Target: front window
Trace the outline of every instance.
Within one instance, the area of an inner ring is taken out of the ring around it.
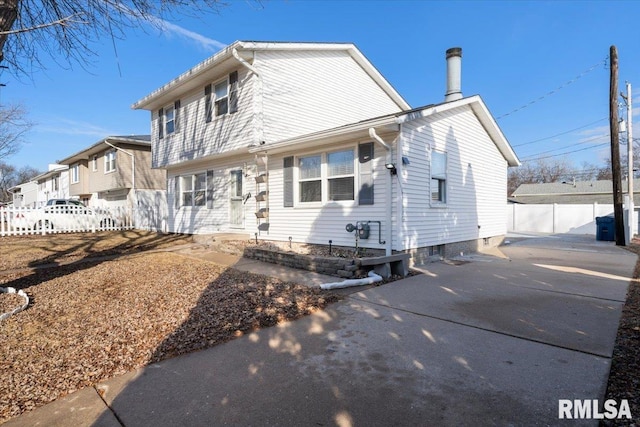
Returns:
[[[71,182],[74,183],[78,183],[79,181],[79,166],[80,165],[76,164],[71,167]]]
[[[328,189],[328,200],[332,201],[349,200],[354,200],[354,154],[353,150],[348,150],[327,154],[327,161]]]
[[[169,105],[164,110],[164,117],[165,135],[173,134],[175,130],[175,109],[174,105]]]
[[[432,151],[431,156],[431,202],[446,204],[446,176],[447,154],[442,152]]]
[[[206,173],[198,173],[200,174],[189,175],[180,177],[180,186],[182,206],[206,206],[206,188],[207,186]]]
[[[299,195],[301,203],[314,202],[322,202],[322,189],[321,169],[322,159],[321,155],[314,155],[316,156],[302,157],[298,159],[299,183]]]
[[[106,153],[105,154],[105,173],[107,173],[112,172],[116,170],[116,152],[117,151],[113,150]]]
[[[325,154],[318,154],[298,158],[298,199],[300,203],[346,201],[355,201],[355,153],[353,149],[349,149]]]

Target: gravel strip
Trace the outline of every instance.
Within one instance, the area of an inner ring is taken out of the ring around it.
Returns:
[[[606,395],[606,399],[613,399],[619,403],[624,399],[628,400],[633,420],[604,420],[600,422],[600,426],[638,426],[640,421],[640,284],[637,279],[630,283],[617,334],[612,360]],[[633,244],[627,248],[640,256],[640,241],[634,240]],[[640,257],[635,266],[633,278],[640,279]]]

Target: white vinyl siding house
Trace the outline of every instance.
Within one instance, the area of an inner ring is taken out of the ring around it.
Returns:
[[[265,82],[269,82],[269,86],[265,88],[263,97],[264,123],[264,141],[268,143],[331,128],[369,118],[399,111],[399,105],[371,77],[346,50],[331,50],[327,51],[315,50],[265,50],[257,53],[254,66],[258,67]]]
[[[402,168],[403,203],[398,205],[398,216],[406,219],[398,235],[401,240],[396,246],[407,248],[419,248],[504,235],[506,231],[506,217],[503,211],[506,203],[506,189],[507,161],[468,104],[437,114],[403,123],[401,140],[402,156],[408,157],[410,164]],[[444,201],[434,200],[434,194],[437,190],[433,177],[445,178]],[[442,156],[437,163],[437,171],[431,171],[434,156]],[[445,177],[442,173],[441,161],[446,161]]]
[[[443,245],[463,243],[461,248],[506,234],[506,167],[519,164],[517,158],[479,96],[464,98],[411,110],[409,106],[352,44],[236,42],[134,104],[133,108],[151,110],[153,166],[167,170],[168,232],[203,234],[240,231],[260,239],[354,246],[355,234],[346,230],[347,224],[367,224],[370,228],[369,238],[360,240],[360,247],[392,251],[429,252]],[[174,120],[174,128],[166,128],[166,120]]]

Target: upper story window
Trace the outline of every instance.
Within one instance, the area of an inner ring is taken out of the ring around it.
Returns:
[[[116,169],[116,150],[111,150],[107,152],[106,152],[104,157],[105,173],[109,173],[115,171]]]
[[[343,201],[355,201],[355,153],[353,149],[334,152],[298,157],[298,202],[303,203]]]
[[[210,122],[216,117],[237,112],[238,106],[238,74],[237,71],[230,74],[224,80],[212,85],[207,85],[204,90],[205,94],[205,121]]]
[[[52,178],[52,190],[54,191],[58,191],[59,189],[59,179],[60,179],[59,175],[57,175]]]
[[[96,172],[98,169],[98,157],[97,155],[93,155],[92,160],[92,171]]]
[[[70,171],[71,179],[71,183],[78,183],[79,181],[79,164],[76,164],[71,166]]]
[[[446,185],[447,175],[446,171],[447,167],[447,154],[442,152],[432,151],[431,154],[431,203],[442,204],[446,203]]]
[[[175,109],[173,105],[171,105],[164,108],[164,119],[165,135],[169,135],[175,132]]]
[[[179,121],[180,103],[179,99],[172,104],[158,110],[158,138],[161,139],[165,136],[170,135],[179,131]]]

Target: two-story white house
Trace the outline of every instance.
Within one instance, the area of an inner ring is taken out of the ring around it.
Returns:
[[[151,110],[153,167],[167,169],[170,232],[184,233],[244,232],[264,239],[353,246],[358,235],[358,246],[426,254],[496,244],[506,232],[505,204],[507,166],[519,164],[515,154],[479,96],[463,98],[456,78],[450,81],[446,101],[413,110],[353,44],[246,42],[236,42],[135,103],[132,108]],[[455,49],[448,53],[451,74],[459,76],[461,51]]]
[[[37,182],[38,186],[37,201],[36,206],[44,206],[50,199],[65,199],[69,198],[69,169],[68,165],[54,164],[48,164],[48,170],[32,179]]]

